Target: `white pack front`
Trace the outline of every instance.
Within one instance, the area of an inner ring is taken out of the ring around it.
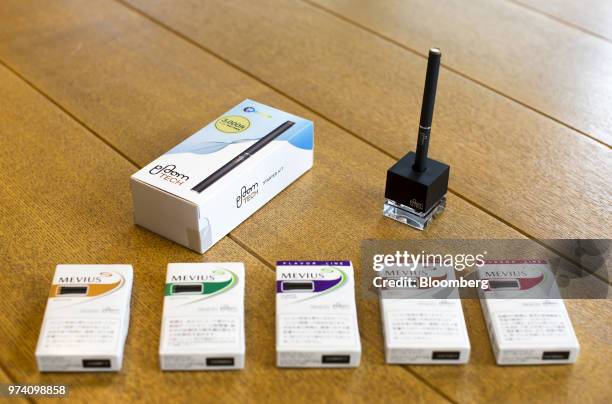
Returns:
[[[131,179],[135,223],[201,253],[208,249],[313,166],[313,122],[250,100],[245,100],[134,174]]]
[[[466,364],[470,355],[470,344],[461,303],[457,287],[423,285],[418,283],[422,278],[437,282],[453,281],[455,277],[453,268],[449,266],[428,266],[418,265],[414,270],[401,268],[385,268],[381,277],[387,281],[404,280],[402,287],[394,287],[394,283],[385,283],[391,286],[380,289],[380,303],[384,337],[386,362],[396,364]]]
[[[162,370],[217,370],[240,369],[244,367],[245,345],[244,320],[244,300],[245,272],[243,263],[187,263],[183,264],[168,264],[166,282],[164,292],[164,301],[160,345],[160,364]]]
[[[360,364],[361,349],[355,301],[353,268],[350,261],[279,261],[276,267],[276,337],[277,367],[356,367]]]
[[[552,364],[575,363],[579,352],[579,345],[568,314],[554,277],[547,262],[542,260],[487,260],[478,270],[479,278],[489,280],[489,288],[480,293],[482,308],[497,364],[502,365]]]
[[[42,372],[117,371],[121,369],[125,341],[128,333],[133,272],[131,265],[58,265],[54,274],[36,351],[37,368]]]

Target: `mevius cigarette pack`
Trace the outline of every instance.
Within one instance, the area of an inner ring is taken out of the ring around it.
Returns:
[[[545,260],[489,260],[477,270],[480,278],[489,280],[489,288],[480,292],[481,304],[496,361],[501,365],[550,364],[575,363],[579,352],[579,345],[564,303],[562,299],[553,274]]]
[[[437,281],[455,280],[454,269],[448,266],[426,266],[420,265],[414,270],[403,268],[388,268],[383,271],[382,278],[388,280],[406,280],[403,288],[385,287],[380,290],[380,306],[382,315],[386,362],[396,364],[463,364],[469,360],[470,344],[461,303],[457,287],[429,286],[418,283],[422,277]]]
[[[244,300],[245,272],[243,263],[187,263],[185,264],[169,264],[164,291],[164,300],[160,347],[160,364],[162,370],[211,370],[240,369],[244,367],[245,345],[244,318]]]
[[[313,166],[313,122],[250,100],[245,100],[134,174],[131,179],[135,223],[198,252],[204,252]]]
[[[39,371],[44,372],[117,371],[121,369],[125,341],[128,333],[133,272],[131,265],[57,265],[49,295],[36,351],[36,358]]]
[[[354,275],[351,261],[279,261],[276,268],[276,337],[277,367],[356,367],[360,364],[361,349],[356,310],[354,288]]]

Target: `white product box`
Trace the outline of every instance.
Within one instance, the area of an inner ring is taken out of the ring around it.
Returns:
[[[355,301],[353,268],[350,261],[278,261],[276,268],[276,337],[277,367],[356,367],[360,364],[361,349]]]
[[[243,263],[187,263],[183,264],[168,264],[166,281],[160,344],[160,364],[162,370],[226,370],[243,368],[245,359],[244,302],[245,272]]]
[[[205,127],[134,174],[131,179],[135,223],[198,252],[203,253],[313,166],[313,122],[250,100],[245,100]]]
[[[128,333],[133,272],[131,265],[58,265],[54,274],[35,355],[40,372],[119,371],[121,368],[125,341]]]
[[[553,274],[545,260],[487,260],[478,270],[479,278],[489,280],[489,288],[480,292],[481,304],[497,364],[504,365],[551,364],[575,363],[579,352],[579,345],[564,303],[562,299]]]
[[[380,305],[383,323],[386,362],[394,364],[461,364],[469,362],[470,344],[461,303],[457,287],[442,285],[419,284],[422,278],[441,283],[455,280],[454,268],[445,266],[428,266],[418,265],[415,270],[403,268],[387,268],[381,273],[383,280],[406,281],[399,287],[388,287],[380,289]]]

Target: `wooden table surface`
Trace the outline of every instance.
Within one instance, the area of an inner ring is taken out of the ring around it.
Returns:
[[[64,1],[5,0],[0,3],[0,265],[0,382],[67,383],[74,401],[189,401],[207,398],[232,401],[479,402],[609,402],[612,395],[612,305],[609,300],[566,301],[581,347],[579,362],[572,366],[496,367],[478,301],[463,301],[472,348],[471,362],[464,366],[389,366],[384,363],[379,307],[374,300],[357,301],[363,350],[362,366],[349,370],[280,370],[275,367],[274,334],[274,261],[281,259],[349,259],[358,264],[360,243],[364,239],[513,238],[611,238],[612,210],[612,7],[604,1],[590,0],[579,8],[571,0],[453,1],[306,0],[210,1],[188,0]],[[133,225],[128,176],[246,97],[315,121],[315,166],[202,256]],[[116,374],[40,374],[35,367],[34,352],[52,274],[57,263],[131,263],[135,270],[131,322],[122,372]],[[246,300],[247,359],[244,371],[161,373],[157,360],[163,285],[167,262],[244,261],[247,269]],[[386,169],[414,145],[428,47],[441,46],[443,58],[430,154],[452,165],[447,211],[425,232],[418,232],[381,216]]]

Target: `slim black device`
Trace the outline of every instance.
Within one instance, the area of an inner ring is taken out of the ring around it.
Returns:
[[[192,188],[192,190],[201,193],[207,188],[233,169],[239,165],[255,153],[292,127],[296,123],[291,121],[287,121],[282,124],[260,139],[254,144],[234,158]]]
[[[429,53],[423,97],[421,111],[415,161],[412,169],[418,172],[422,172],[426,170],[427,166],[427,157],[435,100],[440,65],[441,55],[440,49],[432,48]]]
[[[417,142],[416,152],[410,152],[404,156],[387,171],[387,178],[385,192],[385,201],[383,209],[383,215],[423,231],[434,218],[444,210],[446,203],[445,196],[447,192],[450,168],[447,164],[427,158],[438,77],[440,68],[441,54],[439,48],[431,48],[429,52]]]

